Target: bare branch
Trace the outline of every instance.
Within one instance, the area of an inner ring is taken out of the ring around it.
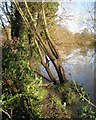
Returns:
[[[51,41],[52,41],[52,40],[49,33],[47,26],[47,24],[45,16],[44,5],[43,0],[42,3],[42,12],[43,16],[44,26],[45,33],[47,40],[49,46],[54,56],[58,59],[59,55]]]

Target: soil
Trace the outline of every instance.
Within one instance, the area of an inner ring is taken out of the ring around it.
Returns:
[[[47,92],[44,99],[43,104],[43,117],[46,118],[71,118],[71,114],[72,114],[70,110],[66,107],[62,106],[64,105],[60,106],[57,106],[53,101],[52,103],[51,99],[53,96],[62,101],[62,96],[63,98],[62,94],[55,89],[54,88],[53,86],[47,84],[47,86],[43,86],[43,87]]]

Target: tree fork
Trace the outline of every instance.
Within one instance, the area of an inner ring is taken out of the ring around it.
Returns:
[[[65,83],[66,79],[65,73],[61,63],[59,62],[53,62],[55,61],[59,61],[60,60],[61,62],[60,56],[56,57],[56,55],[55,57],[52,51],[53,49],[52,45],[53,45],[51,42],[49,37],[46,31],[46,35],[47,35],[49,41],[50,41],[51,45],[50,43],[49,47],[47,46],[46,45],[41,36],[37,30],[35,25],[34,24],[34,19],[31,14],[28,7],[27,3],[25,1],[26,4],[25,5],[31,18],[33,24],[33,28],[35,28],[33,30],[31,29],[33,31],[34,30],[35,34],[38,38],[40,43],[42,44],[42,47],[44,51],[48,56],[52,62],[57,72],[60,82],[60,84]],[[47,72],[51,69],[47,68],[48,66],[45,64],[43,65],[45,66]],[[29,21],[25,19],[27,17],[21,15],[22,17],[26,17],[25,18],[24,18],[26,22],[28,22],[29,25]],[[54,48],[54,51],[56,51],[56,54],[57,52]],[[56,82],[56,80],[52,78],[52,80],[55,80]],[[51,76],[50,73],[49,75]],[[46,29],[46,26],[45,27]]]
[[[49,56],[50,56],[53,61],[54,59],[54,57],[48,49],[48,48],[43,41],[42,37],[41,37],[36,28],[34,24],[34,20],[29,10],[26,2],[25,3],[26,7],[31,18],[33,23],[33,25],[34,31],[37,33],[35,33],[42,44],[43,48],[43,49],[48,55]],[[56,83],[55,78],[53,76],[48,66],[44,63],[43,59],[42,54],[37,41],[35,39],[35,43],[38,49],[38,50],[41,60],[42,65],[44,66],[50,78],[54,83],[55,85]],[[25,18],[27,17],[22,16],[23,14],[24,15],[20,7],[18,7],[20,6],[16,4],[19,4],[14,2],[16,6],[20,11],[18,12],[20,12],[22,17],[23,17],[24,21],[25,21],[27,26],[29,26],[29,23],[27,19]],[[29,27],[32,33],[33,30]]]
[[[44,23],[45,33],[46,37],[47,37],[50,48],[53,54],[56,58],[56,61],[55,59],[56,62],[52,61],[52,62],[54,65],[56,69],[59,79],[61,84],[66,82],[66,76],[63,68],[61,64],[62,62],[60,64],[61,59],[53,44],[52,44],[50,35],[47,28],[47,24],[45,16],[44,6],[44,2],[42,0],[42,11]],[[59,61],[59,62],[58,63],[58,61]]]
[[[54,78],[52,73],[49,68],[49,67],[44,61],[42,53],[39,46],[37,41],[35,39],[35,43],[38,49],[39,54],[41,59],[41,64],[43,65],[47,72],[50,78],[55,85],[56,83],[56,82],[55,78]]]

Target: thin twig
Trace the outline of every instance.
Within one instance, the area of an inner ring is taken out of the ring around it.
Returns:
[[[81,94],[76,84],[76,83],[73,78],[71,74],[70,72],[70,74],[71,78],[74,84],[77,91],[82,98],[91,105],[96,108],[96,105],[95,105],[89,100]]]
[[[4,111],[1,107],[0,110],[1,111],[5,114],[12,120],[12,119],[8,112]]]

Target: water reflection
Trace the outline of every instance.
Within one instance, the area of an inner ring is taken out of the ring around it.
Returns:
[[[93,54],[94,56],[94,50],[89,50],[86,55],[82,55],[80,52],[80,49],[76,49],[78,50],[73,50],[71,54],[66,57],[63,63],[63,65],[65,69],[67,76],[67,77],[70,81],[71,79],[69,75],[69,73],[71,73],[73,77],[74,80],[79,82],[79,83],[83,84],[84,87],[88,94],[89,92],[90,96],[90,97],[92,100],[93,102],[94,94],[94,59]],[[67,58],[67,62],[66,60]]]
[[[61,56],[63,60],[63,66],[65,70],[67,77],[68,80],[73,80],[70,77],[69,73],[71,73],[74,80],[80,83],[81,85],[82,83],[84,87],[88,94],[89,92],[90,96],[90,97],[93,102],[94,98],[94,87],[96,87],[94,83],[94,60],[95,56],[92,55],[94,55],[94,51],[93,49],[89,49],[86,54],[85,56],[85,54],[81,54],[81,49],[76,49],[72,51],[71,54],[67,55],[65,54],[61,54]],[[58,77],[54,68],[53,64],[50,61],[50,67],[52,72],[57,79],[58,81]],[[42,66],[41,68],[41,73],[43,73],[47,78],[48,76],[44,68]]]

